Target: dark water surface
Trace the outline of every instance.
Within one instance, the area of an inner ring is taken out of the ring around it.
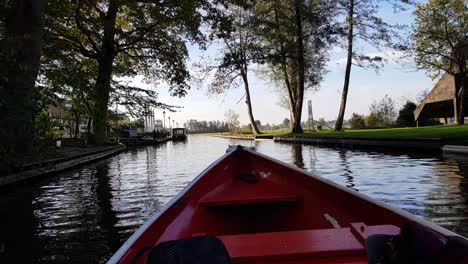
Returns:
[[[224,153],[229,144],[239,144],[255,146],[258,151],[307,170],[345,186],[354,189],[434,222],[468,237],[468,176],[464,175],[468,168],[468,160],[445,159],[429,153],[413,155],[327,148],[305,145],[278,144],[269,140],[250,142],[203,136],[190,136],[187,142],[170,142],[157,146],[135,148],[119,155],[60,175],[39,181],[29,186],[1,189],[0,194],[0,263],[103,263],[151,215],[157,211],[200,172]]]

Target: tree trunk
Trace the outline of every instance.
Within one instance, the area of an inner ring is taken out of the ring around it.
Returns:
[[[285,49],[282,41],[279,44],[280,48],[281,60],[281,68],[283,75],[284,80],[285,82],[285,86],[287,90],[288,94],[288,100],[290,111],[290,122],[289,126],[292,131],[292,122],[294,114],[295,104],[295,100],[294,95],[289,78],[289,76],[287,68],[287,62]],[[282,30],[280,28],[278,16],[277,14],[278,10],[277,1],[275,1],[274,12],[277,29],[278,31]]]
[[[467,86],[467,79],[466,73],[460,73],[455,75],[455,79],[456,87],[459,87],[458,98],[458,125],[464,125],[464,116],[465,118],[464,111],[465,93]]]
[[[302,0],[295,0],[296,32],[297,54],[297,67],[298,65],[297,74],[296,99],[294,111],[294,117],[292,131],[294,133],[302,133],[301,120],[303,100],[304,93],[305,79],[305,73],[304,50],[303,40],[302,23]]]
[[[87,123],[87,133],[86,137],[88,142],[92,140],[91,128],[92,124],[92,119],[90,118],[88,118]]]
[[[110,88],[112,77],[113,63],[115,56],[114,42],[116,17],[117,17],[118,5],[115,0],[110,0],[109,7],[106,17],[103,18],[104,28],[103,39],[102,41],[100,58],[98,60],[98,73],[95,86],[95,109],[93,119],[93,140],[95,144],[104,144],[107,136],[107,116]]]
[[[354,0],[350,0],[350,4],[348,12],[348,34],[347,39],[348,37],[347,61],[345,73],[345,78],[340,108],[338,117],[335,126],[335,131],[341,131],[342,129],[346,106],[348,92],[350,77],[352,63],[353,45],[353,26],[354,4]]]
[[[247,75],[247,74],[245,71],[242,75],[243,80],[245,89],[246,98],[246,102],[248,110],[248,113],[251,125],[252,130],[254,134],[261,134],[261,133],[256,124],[255,121],[252,108],[250,95],[249,86]]]
[[[79,131],[80,119],[80,115],[77,111],[75,114],[75,138],[76,140],[79,136]]]
[[[6,23],[6,31],[4,39],[0,40],[0,113],[0,155],[4,154],[8,158],[19,158],[28,153],[32,150],[33,142],[33,117],[34,104],[33,100],[35,84],[40,64],[40,60],[42,41],[43,19],[47,0],[13,0],[11,4]]]

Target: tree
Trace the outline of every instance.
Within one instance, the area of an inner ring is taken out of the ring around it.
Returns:
[[[255,53],[258,40],[258,36],[254,34],[252,29],[253,23],[253,16],[251,4],[247,1],[241,6],[233,4],[228,4],[223,10],[222,19],[217,23],[213,34],[217,36],[221,41],[223,46],[221,57],[218,62],[218,65],[205,67],[204,71],[216,70],[211,85],[210,83],[209,92],[215,94],[221,94],[233,87],[238,87],[240,79],[243,83],[245,94],[245,101],[252,131],[255,135],[261,133],[258,127],[255,123],[255,119],[253,113],[248,76],[250,64],[255,61],[256,57]]]
[[[319,1],[311,1],[297,0],[293,1],[263,0],[258,2],[255,8],[257,34],[262,37],[262,47],[265,61],[270,67],[274,81],[281,82],[286,91],[289,106],[292,132],[302,133],[301,121],[304,93],[307,88],[317,87],[323,76],[329,48],[333,38],[333,27],[331,23],[334,12],[334,1],[329,0]]]
[[[356,114],[358,113],[353,113],[351,118],[350,118],[348,122],[349,122],[351,128],[354,129],[360,129],[365,128],[365,117],[362,115]]]
[[[396,125],[402,127],[415,127],[414,112],[417,108],[416,104],[410,101],[407,101],[404,106],[400,109],[396,122]]]
[[[75,131],[78,131],[81,118],[88,118],[88,133],[90,130],[91,120],[96,109],[95,100],[95,91],[94,89],[98,72],[98,67],[96,61],[75,53],[71,47],[61,41],[57,41],[53,38],[46,38],[46,43],[44,47],[40,79],[41,83],[50,91],[59,94],[70,103],[70,107],[66,110],[75,118]],[[165,104],[158,101],[157,93],[153,90],[130,86],[126,82],[113,80],[111,84],[108,107],[118,105],[123,106],[130,116],[136,118],[147,115],[148,109],[157,108],[173,111],[175,106]]]
[[[199,121],[192,119],[191,119],[184,124],[185,129],[186,127],[188,131],[190,133],[204,133],[223,132],[227,132],[228,130],[225,126],[224,122],[218,121],[207,121],[209,122],[203,121]]]
[[[338,117],[335,126],[335,130],[340,131],[342,128],[346,107],[347,98],[349,87],[352,65],[364,68],[374,68],[377,72],[383,65],[384,58],[380,56],[370,56],[356,52],[356,44],[360,42],[364,44],[379,48],[385,46],[391,46],[392,38],[392,28],[396,25],[390,25],[384,22],[378,15],[379,5],[377,0],[339,0],[338,3],[344,13],[346,13],[347,18],[343,30],[346,34],[347,57],[344,82],[340,107]]]
[[[95,112],[93,112],[94,138],[96,143],[104,143],[106,135],[108,107],[113,77],[130,77],[140,73],[145,76],[147,81],[163,80],[169,83],[171,95],[184,96],[189,87],[187,82],[190,76],[185,63],[187,56],[186,40],[197,42],[203,41],[199,27],[203,19],[200,8],[208,2],[200,0],[166,1],[161,2],[157,1],[135,0],[130,1],[112,0],[95,0],[91,1],[79,0],[73,1],[51,0],[50,10],[48,20],[49,33],[56,37],[57,41],[63,41],[72,47],[76,53],[95,61],[97,65],[97,74],[94,87]]]
[[[464,108],[465,95],[468,84],[468,73],[467,69],[468,51],[468,27],[467,2],[463,0],[430,0],[426,3],[419,4],[414,12],[416,18],[415,25],[411,38],[411,43],[402,47],[409,55],[413,56],[418,69],[424,69],[433,78],[440,77],[443,73],[452,74],[455,78],[458,112],[458,124],[463,124],[465,111]]]
[[[86,117],[87,123],[88,138],[90,135],[92,116],[95,108],[94,103],[94,88],[97,72],[97,66],[95,61],[86,57],[77,55],[67,44],[60,41],[56,41],[49,35],[45,35],[44,40],[43,55],[41,61],[41,67],[39,77],[39,82],[44,89],[50,93],[56,94],[69,103],[70,107],[65,110],[75,119],[75,135],[78,135],[80,121]]]
[[[290,120],[287,118],[286,118],[282,121],[281,126],[282,128],[286,128],[290,127]]]
[[[370,112],[369,116],[365,119],[366,126],[371,127],[391,127],[395,121],[396,115],[395,104],[392,98],[387,95],[385,95],[381,100],[377,102],[375,101],[371,104],[370,108]]]
[[[366,115],[364,122],[365,122],[365,126],[369,128],[379,128],[384,127],[384,120],[380,112],[371,112],[367,117]]]
[[[421,104],[428,95],[430,94],[431,90],[429,89],[425,89],[421,91],[416,95],[417,99],[416,97],[416,102],[419,104]]]
[[[228,125],[229,131],[234,132],[236,132],[238,129],[240,125],[239,118],[239,114],[234,111],[235,110],[230,109],[226,111],[225,115],[226,121]]]
[[[7,0],[0,3],[0,43],[0,113],[0,160],[14,156],[21,157],[32,150],[33,142],[33,120],[35,84],[40,64],[44,12],[47,4],[47,0]]]

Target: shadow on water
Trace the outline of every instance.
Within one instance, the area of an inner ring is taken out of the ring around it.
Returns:
[[[347,150],[345,149],[340,149],[339,152],[339,156],[341,160],[343,168],[343,175],[346,179],[346,184],[345,186],[354,190],[359,191],[353,187],[355,187],[353,173],[350,167],[350,164],[347,158]]]
[[[109,167],[107,163],[101,163],[96,167],[96,171],[95,176],[97,180],[96,193],[97,203],[96,203],[98,207],[97,224],[102,228],[104,240],[107,244],[107,248],[106,252],[111,252],[115,251],[120,247],[122,239],[120,237],[116,225],[118,221],[115,211],[113,210],[112,203],[113,197],[109,174]],[[104,260],[108,258],[102,259]]]
[[[294,144],[292,145],[291,146],[292,150],[293,164],[300,168],[304,169],[306,167],[304,167],[303,150],[303,146],[300,144]]]
[[[343,150],[351,151],[358,153],[381,154],[395,156],[406,156],[409,158],[417,159],[424,158],[442,158],[440,151],[436,150],[422,150],[411,148],[391,148],[379,147],[357,146],[348,146],[344,147],[333,145],[320,145],[309,143],[305,143],[301,144],[291,143],[278,142],[275,144],[288,145],[292,146],[297,145],[301,145],[305,147],[309,147],[315,149],[330,149],[338,151]]]
[[[37,237],[36,232],[38,223],[33,210],[32,202],[34,195],[30,190],[22,189],[15,191],[14,196],[10,191],[8,196],[3,196],[0,200],[0,263],[32,263],[38,259],[41,253],[40,251],[43,247]]]

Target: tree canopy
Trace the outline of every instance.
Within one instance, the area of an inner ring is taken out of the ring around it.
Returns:
[[[468,58],[468,3],[463,0],[429,0],[427,3],[419,4],[414,13],[416,18],[415,24],[411,38],[411,43],[404,47],[410,55],[414,57],[417,67],[426,71],[433,79],[439,77],[445,73],[450,74],[455,76],[455,82],[457,98],[458,118],[458,123],[463,124],[466,110],[464,108],[465,95],[468,84],[467,62]]]
[[[201,7],[209,4],[204,1],[185,0],[181,1],[140,1],[136,0],[128,1],[117,0],[71,1],[51,0],[47,14],[46,24],[48,29],[48,33],[79,56],[94,60],[97,66],[94,88],[95,108],[93,114],[95,141],[100,144],[105,140],[107,112],[111,89],[111,85],[115,78],[133,77],[138,74],[144,76],[146,81],[156,83],[162,80],[168,83],[171,94],[177,96],[184,96],[189,88],[188,82],[190,75],[186,67],[187,53],[186,40],[201,43],[204,37],[199,29],[203,19]]]
[[[294,1],[260,0],[255,7],[255,13],[257,21],[256,32],[261,37],[264,56],[261,60],[267,63],[271,70],[271,76],[285,89],[289,105],[291,120],[291,127],[293,132],[302,132],[301,124],[302,108],[305,90],[319,85],[326,71],[325,67],[328,57],[328,52],[335,35],[332,19],[335,11],[334,2],[330,0],[320,1]]]

